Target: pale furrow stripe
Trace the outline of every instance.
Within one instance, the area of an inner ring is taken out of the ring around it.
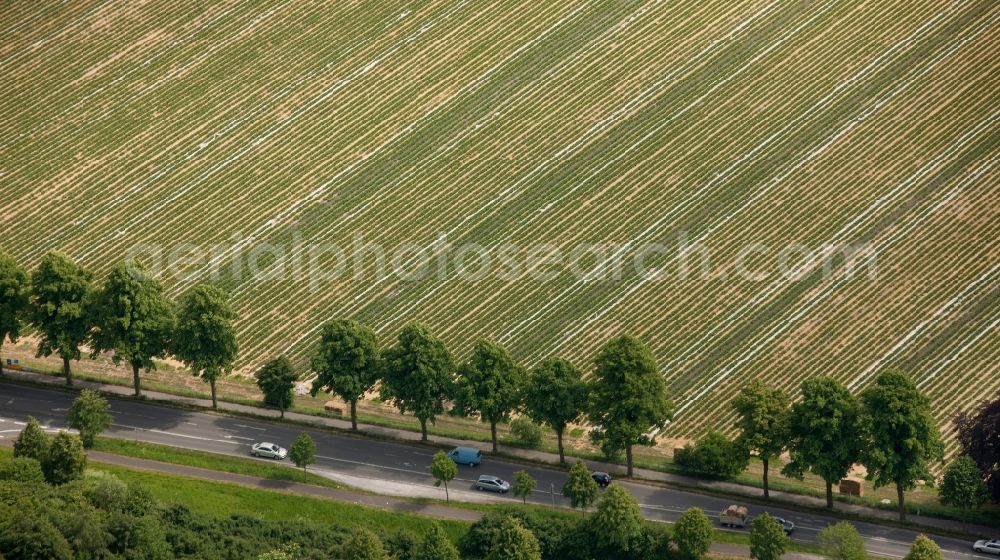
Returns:
[[[1000,268],[1000,264],[997,264],[980,277],[967,285],[935,311],[932,315],[919,323],[900,339],[882,356],[868,367],[863,373],[847,384],[848,388],[853,390],[868,380],[870,376],[880,368],[893,356],[910,343],[913,339],[921,334],[927,329],[947,316],[972,293],[979,290]],[[989,286],[993,284],[985,284]]]
[[[213,165],[183,186],[171,192],[171,195],[140,214],[131,218],[122,228],[127,230],[158,212],[205,180],[253,150],[266,140],[286,128],[303,115],[317,106],[354,81],[370,72],[382,62],[404,48],[408,41],[404,39],[352,72],[346,77],[333,84],[296,111],[293,115],[277,124],[228,157]],[[464,1],[435,21],[421,27],[411,37],[422,34],[466,5],[469,1]],[[111,241],[114,237],[106,235],[103,239],[76,256],[82,261]],[[239,242],[241,248],[253,241],[252,237]]]
[[[531,178],[543,172],[552,165],[552,161],[565,156],[583,144],[587,139],[601,131],[598,127],[602,126],[607,127],[616,123],[612,119],[620,118],[626,113],[625,108],[635,106],[633,99],[588,129],[584,136],[575,140],[560,150],[554,155],[537,166],[524,177],[516,182],[474,213],[465,217],[459,225],[461,225],[490,207],[500,203],[510,202],[509,194],[516,187],[525,182],[527,178]],[[772,3],[742,22],[730,32],[731,36],[744,28],[757,19],[770,12],[776,3]],[[356,295],[353,302],[358,306],[352,310],[343,311],[348,314],[364,308],[367,304],[359,301],[380,285],[374,285]],[[307,338],[313,335],[320,327],[318,325],[311,328],[290,344],[289,348],[295,347]],[[720,40],[716,40],[708,47],[690,60],[698,60],[713,50]],[[649,88],[639,96],[645,97]],[[425,248],[425,250],[433,250],[433,245]],[[432,251],[431,256],[437,254]]]
[[[867,119],[892,99],[967,43],[979,35],[1000,17],[996,16],[988,21],[980,25],[978,29],[926,64],[918,73],[902,84],[897,86],[893,92],[874,103],[840,130],[823,145],[815,149],[785,172],[771,179],[739,208],[715,224],[699,237],[693,244],[701,243],[712,233],[773,188],[803,165],[824,151]],[[551,353],[559,350],[574,336],[605,315],[652,279],[644,278],[611,303],[587,318],[583,324],[566,334],[558,343],[548,348],[547,352]],[[660,225],[659,219],[654,225]],[[652,227],[646,231],[652,231]]]
[[[815,308],[849,280],[845,277],[841,277],[831,282],[818,294],[812,297],[798,309],[785,321],[774,326],[752,346],[744,350],[725,368],[692,396],[687,397],[677,409],[676,417],[680,415],[693,404],[736,371],[765,347],[797,323],[797,321]],[[893,246],[938,211],[953,201],[970,184],[987,172],[993,166],[997,157],[983,164],[948,193],[939,201],[916,217],[905,227],[879,243],[875,251],[869,255],[868,260],[876,258],[877,254]]]
[[[956,361],[961,355],[971,347],[975,346],[981,339],[997,327],[1000,322],[1000,313],[993,315],[993,320],[982,329],[971,336],[967,337],[961,342],[959,347],[954,350],[937,362],[929,374],[920,379],[917,383],[918,388],[922,387],[929,382],[936,378],[944,368]]]

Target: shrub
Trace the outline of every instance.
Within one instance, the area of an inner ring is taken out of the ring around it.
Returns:
[[[0,553],[12,558],[63,560],[70,560],[73,556],[72,551],[68,543],[61,533],[46,519],[36,514],[30,513],[26,515],[18,515],[14,517],[0,528]]]
[[[699,559],[707,553],[712,542],[714,534],[712,523],[701,509],[693,507],[686,510],[678,520],[674,527],[673,534],[673,540],[682,556],[689,559]]]
[[[30,457],[17,457],[10,461],[0,464],[0,480],[9,480],[22,483],[41,482],[45,482],[45,478],[39,461]]]
[[[750,548],[751,556],[758,560],[779,560],[788,547],[789,540],[782,527],[768,512],[755,517],[751,525],[750,536]]]
[[[52,440],[42,464],[42,468],[47,481],[51,484],[57,485],[81,478],[86,464],[86,456],[82,443],[79,438],[67,432],[59,432]]]
[[[18,436],[13,445],[13,453],[14,457],[27,457],[35,459],[40,462],[44,461],[50,442],[50,438],[38,422],[34,417],[29,417],[25,427]]]
[[[512,421],[510,427],[511,432],[517,440],[526,446],[536,448],[540,446],[543,438],[543,431],[541,427],[528,419],[522,417]]]
[[[818,534],[818,539],[825,555],[832,560],[866,560],[867,556],[865,549],[864,541],[854,526],[846,521],[841,521],[825,528]]]
[[[905,556],[904,560],[942,560],[941,551],[937,543],[924,535],[921,534],[916,537],[911,546],[909,553]]]
[[[100,475],[102,476],[90,477],[90,483],[85,493],[90,502],[95,507],[107,511],[123,511],[127,508],[129,489],[127,485],[116,477],[112,475]]]
[[[106,399],[100,394],[95,391],[84,389],[70,406],[67,415],[68,426],[78,430],[84,447],[89,448],[93,447],[96,436],[111,426],[113,420],[109,411],[110,407]]]
[[[711,431],[693,445],[688,444],[674,454],[674,463],[686,473],[698,476],[722,478],[729,478],[742,472],[747,467],[747,461],[744,455],[738,452],[734,443],[720,433],[715,431]]]

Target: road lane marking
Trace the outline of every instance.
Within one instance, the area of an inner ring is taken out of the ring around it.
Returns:
[[[113,424],[113,426],[138,431],[149,432],[198,440],[232,444],[239,445],[244,445],[240,443],[225,439],[216,439],[179,433],[147,428],[143,428],[119,424]]]
[[[231,435],[226,435],[225,438],[230,439],[238,439],[250,441],[253,441],[253,438],[248,438],[239,436]]]
[[[266,428],[263,428],[251,426],[240,424],[236,424],[236,426],[244,428],[257,430],[260,431],[266,431]]]

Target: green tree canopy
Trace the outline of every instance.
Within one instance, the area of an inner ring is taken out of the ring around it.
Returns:
[[[87,459],[81,439],[67,432],[61,431],[51,440],[47,453],[41,463],[46,479],[50,484],[59,485],[82,478]]]
[[[423,535],[411,556],[413,560],[459,560],[459,554],[457,550],[450,540],[445,532],[438,523],[434,523]]]
[[[314,440],[306,433],[301,433],[293,442],[289,450],[289,457],[296,466],[303,469],[304,474],[308,466],[315,463],[316,447]]]
[[[487,555],[487,560],[541,560],[541,552],[538,540],[532,532],[523,526],[517,518],[508,516],[504,518]]]
[[[32,276],[31,291],[31,321],[40,338],[37,356],[49,356],[55,353],[61,357],[67,385],[72,385],[70,360],[79,360],[81,356],[80,346],[88,339],[92,325],[90,313],[92,296],[91,273],[78,266],[66,255],[51,251],[45,256]]]
[[[37,513],[30,513],[15,516],[8,522],[0,526],[0,547],[11,559],[68,560],[73,559],[73,551],[66,539],[50,521]]]
[[[176,321],[173,303],[164,295],[162,286],[139,261],[131,260],[119,264],[113,268],[101,290],[96,293],[93,315],[95,328],[91,336],[92,357],[96,358],[103,352],[112,352],[112,361],[117,365],[124,361],[132,368],[135,396],[141,395],[140,370],[150,371],[156,368],[154,358],[164,358],[170,348]]]
[[[46,457],[50,443],[50,438],[46,433],[38,421],[33,417],[29,416],[26,424],[13,444],[13,456],[31,458],[42,462]]]
[[[833,486],[846,476],[854,464],[859,461],[862,442],[862,414],[860,402],[854,398],[843,384],[829,377],[817,377],[805,380],[801,385],[802,400],[792,406],[790,421],[790,437],[788,445],[791,461],[781,470],[785,475],[802,479],[805,472],[810,471],[821,477],[825,481],[827,508],[833,508]]]
[[[765,512],[755,517],[751,525],[750,534],[750,548],[751,556],[758,560],[779,560],[788,547],[789,540],[782,527],[775,518]]]
[[[568,424],[578,419],[586,410],[589,397],[589,387],[583,379],[581,371],[565,358],[552,357],[544,360],[531,370],[524,394],[524,405],[529,416],[537,422],[548,424],[556,432],[560,463],[565,463],[563,440],[564,432]]]
[[[697,441],[694,445],[688,444],[675,452],[674,459],[675,464],[687,473],[708,477],[728,478],[743,472],[747,467],[748,459],[739,447],[720,432],[711,429],[707,434]]]
[[[673,540],[682,556],[691,560],[702,558],[708,552],[714,537],[714,528],[706,514],[699,508],[693,507],[687,509],[680,517],[674,527]]]
[[[589,520],[594,539],[599,549],[608,553],[613,556],[627,556],[631,546],[642,533],[643,525],[643,519],[638,503],[630,493],[619,485],[611,485],[604,494],[597,506],[595,514]]]
[[[512,490],[513,495],[517,497],[521,497],[524,504],[526,504],[526,498],[530,496],[534,490],[537,484],[536,480],[531,477],[525,470],[518,470],[515,474]]]
[[[343,558],[348,558],[354,560],[390,560],[389,556],[379,538],[371,531],[364,527],[356,527],[352,531],[344,545],[342,554]]]
[[[78,430],[82,443],[85,448],[93,447],[96,436],[111,426],[113,421],[108,401],[99,393],[85,388],[73,402],[67,412],[67,422],[69,427]]]
[[[768,473],[770,460],[778,457],[787,444],[789,436],[789,419],[790,415],[788,395],[779,389],[765,385],[761,381],[754,379],[743,387],[732,403],[738,417],[736,427],[739,431],[736,441],[737,446],[743,449],[747,457],[752,452],[756,452],[763,464],[763,491],[765,499],[769,497]]]
[[[975,462],[971,457],[964,455],[955,458],[945,469],[939,493],[941,503],[963,509],[963,522],[965,521],[970,510],[976,510],[986,503],[989,497],[989,491]]]
[[[941,551],[939,546],[936,542],[921,533],[914,540],[908,553],[903,560],[942,560]]]
[[[21,483],[45,483],[44,473],[38,460],[30,457],[16,457],[8,461],[0,462],[0,480],[9,480]]]
[[[283,419],[286,410],[292,406],[294,399],[294,385],[298,377],[290,361],[284,356],[278,356],[265,363],[255,374],[257,384],[264,396],[265,404],[278,408]]]
[[[915,487],[917,480],[930,479],[929,464],[933,461],[940,461],[943,456],[943,447],[935,419],[931,413],[929,400],[918,389],[906,374],[898,370],[887,370],[879,375],[872,384],[861,393],[868,436],[862,460],[868,472],[868,479],[874,482],[876,488],[892,484],[896,485],[900,520],[905,521],[904,491]]]
[[[666,384],[657,367],[655,359],[646,345],[634,337],[623,335],[611,340],[601,349],[595,360],[596,369],[592,386],[593,401],[589,413],[590,422],[600,428],[591,432],[593,439],[600,444],[606,455],[613,455],[624,449],[626,455],[627,474],[630,478],[633,473],[632,446],[637,445],[654,445],[655,439],[650,433],[663,428],[672,416],[672,406],[667,397]]]
[[[448,487],[448,483],[457,476],[457,466],[453,460],[443,451],[438,451],[433,458],[431,468],[432,476],[436,479],[435,486],[439,486],[444,483],[446,494],[446,502],[450,501],[450,497]]]
[[[234,324],[237,316],[228,303],[228,296],[222,289],[208,284],[199,284],[183,295],[180,301],[175,341],[175,354],[192,372],[210,384],[213,408],[217,408],[216,381],[222,375],[231,371],[238,352],[238,346]]]
[[[433,335],[427,326],[417,323],[405,327],[400,333],[397,344],[386,351],[384,377],[381,387],[381,394],[383,399],[394,404],[403,413],[411,412],[420,422],[422,440],[427,441],[427,421],[431,421],[444,412],[444,401],[452,390],[454,369],[453,361],[443,342]]]
[[[4,252],[0,251],[0,351],[6,339],[15,344],[21,335],[24,325],[29,319],[30,276],[26,270],[18,265],[16,261]],[[0,376],[3,376],[3,368],[2,355],[0,355]]]
[[[312,367],[317,375],[311,390],[313,397],[321,390],[332,392],[350,404],[352,429],[357,431],[357,418],[356,405],[366,392],[370,391],[378,380],[381,373],[381,358],[377,336],[371,328],[351,320],[336,320],[323,325],[320,340],[312,359]]]
[[[840,521],[834,525],[830,525],[819,532],[818,539],[825,555],[832,560],[867,560],[864,540],[860,535],[854,525],[847,521]]]
[[[478,340],[468,360],[461,366],[454,392],[455,408],[460,415],[478,414],[486,422],[490,423],[493,453],[497,452],[497,423],[508,420],[510,416],[519,406],[526,379],[525,371],[514,363],[506,349],[497,343],[486,340]]]
[[[577,460],[570,469],[566,480],[562,488],[562,495],[570,499],[572,508],[580,508],[583,512],[596,501],[599,489],[597,483],[593,479],[586,465],[581,461]]]

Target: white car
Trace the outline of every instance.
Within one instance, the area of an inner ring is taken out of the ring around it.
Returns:
[[[987,540],[979,540],[974,543],[972,548],[975,552],[992,554],[996,555],[1000,555],[1000,539],[993,539]]]
[[[257,457],[267,457],[280,460],[287,458],[287,450],[284,448],[269,442],[261,442],[259,443],[255,443],[251,448],[251,455]]]
[[[498,492],[504,494],[508,492],[510,488],[509,483],[495,476],[487,475],[482,475],[477,478],[476,486],[477,490]]]

